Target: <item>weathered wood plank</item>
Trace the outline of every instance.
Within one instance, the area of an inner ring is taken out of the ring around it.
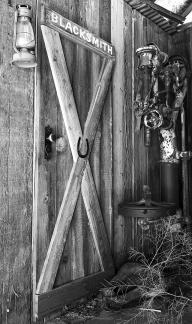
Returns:
[[[56,32],[45,26],[41,26],[42,31],[47,52],[49,57],[49,60],[57,93],[62,112],[62,116],[64,120],[65,126],[71,149],[74,161],[76,161],[78,157],[77,148],[77,144],[79,137],[82,137],[81,127],[80,124],[76,108],[73,107],[76,107],[70,82],[69,77],[67,72],[67,68],[58,32]],[[65,107],[69,107],[70,109],[65,110]],[[61,72],[61,70],[64,74],[64,77]],[[71,129],[71,124],[73,126]]]
[[[100,179],[100,200],[101,208],[112,251],[114,249],[113,242],[113,231],[114,227],[113,216],[113,186],[112,179],[113,175],[112,164],[112,92],[110,87],[105,103],[102,116],[101,117],[101,126],[100,149],[100,169],[98,172]],[[98,23],[101,37],[105,39],[110,42],[111,40],[111,31],[110,27],[111,21],[111,0],[100,0],[99,10],[98,14],[100,18]]]
[[[0,315],[0,323],[19,324],[30,323],[31,283],[31,227],[32,205],[32,161],[33,139],[33,70],[27,70],[18,69],[11,65],[13,50],[12,43],[13,33],[14,9],[13,5],[4,0],[0,2],[0,22],[1,26],[0,41],[0,139],[1,137],[0,146],[1,153],[0,172],[1,176],[0,195],[1,212],[0,215]]]
[[[74,164],[70,176],[61,207],[57,219],[52,237],[46,257],[41,274],[37,287],[36,293],[39,294],[50,290],[53,286],[57,272],[61,256],[64,248],[68,233],[74,211],[80,188],[83,175],[82,173],[86,166],[86,160],[78,158]]]
[[[88,199],[84,199],[84,201],[90,226],[93,236],[96,249],[99,256],[102,267],[104,271],[108,272],[110,277],[114,271],[113,261],[111,256],[111,252],[106,230],[103,220],[102,214],[95,188],[95,184],[91,175],[90,165],[87,165],[84,175],[81,188],[83,197],[88,197]],[[89,200],[91,203],[90,205]]]
[[[137,64],[134,60],[135,53],[134,40],[134,28],[135,20],[133,12],[131,8],[125,3],[124,14],[124,36],[125,50],[124,54],[125,78],[125,88],[126,90],[124,96],[124,153],[125,157],[124,158],[126,162],[124,169],[124,199],[129,201],[133,201],[134,197],[135,177],[135,168],[134,163],[135,155],[134,157],[135,141],[135,116],[133,108],[134,94],[134,78],[135,76],[134,65]],[[131,234],[131,224],[128,218],[124,218],[124,242],[122,246],[122,253],[124,256],[121,261],[126,261],[126,256],[128,252],[130,247]]]
[[[172,39],[172,42],[169,42],[169,50],[171,55],[180,55],[184,57],[188,62],[190,68],[192,63],[191,55],[192,43],[191,39],[192,33],[191,29],[188,30],[182,31],[174,36]],[[192,198],[192,183],[191,170],[192,160],[190,159],[189,161],[185,161],[183,166],[182,163],[184,162],[180,161],[182,172],[182,187],[180,191],[180,198],[182,202],[183,200],[183,205],[188,205],[183,207],[184,211],[184,214],[187,214],[189,208],[189,215],[191,215],[192,209],[191,196]],[[186,150],[192,150],[192,138],[191,134],[192,124],[192,116],[190,107],[191,107],[192,98],[191,89],[192,87],[191,78],[189,78],[188,83],[188,89],[186,98],[184,102],[184,106],[186,117],[186,127],[185,131],[186,141]],[[182,141],[181,140],[181,131],[178,135],[178,142]],[[185,172],[188,174],[184,181],[183,175],[184,177]],[[192,221],[190,217],[189,222]],[[189,206],[188,204],[188,198],[189,199]],[[181,143],[180,146],[181,148]]]
[[[115,256],[116,262],[121,258],[121,253],[122,245],[124,240],[123,233],[124,220],[118,213],[117,208],[119,203],[123,201],[124,195],[124,167],[125,159],[124,161],[123,138],[123,127],[124,121],[123,123],[124,114],[123,116],[124,98],[124,0],[111,0],[111,40],[114,45],[116,49],[116,63],[113,76],[112,89],[113,111],[113,201],[114,215],[116,215],[115,225],[114,232]]]
[[[35,71],[34,82],[34,146],[33,151],[34,149],[33,156],[33,206],[32,229],[32,297],[33,303],[32,301],[33,316],[35,312],[35,294],[37,282],[38,270],[38,221],[39,209],[41,205],[39,207],[39,182],[40,178],[39,159],[39,155],[41,150],[41,146],[40,135],[41,137],[40,128],[41,122],[40,117],[42,104],[41,106],[40,87],[40,65],[39,63],[40,59],[38,56],[37,63],[37,67]],[[36,45],[39,50],[40,42],[40,38],[36,44]],[[35,31],[37,34],[37,26]],[[35,320],[34,315],[32,320]],[[38,5],[37,7],[37,13],[38,11]],[[40,192],[42,192],[41,189],[40,187]],[[37,14],[36,18],[39,16]],[[36,39],[37,42],[37,36]]]
[[[53,312],[64,306],[76,301],[77,300],[86,295],[88,296],[95,293],[102,287],[102,283],[109,279],[108,275],[104,271],[99,273],[93,274],[84,278],[78,279],[64,285],[49,292],[40,295],[36,295],[36,301],[38,313],[36,313],[36,317],[40,318],[44,316],[48,313]]]

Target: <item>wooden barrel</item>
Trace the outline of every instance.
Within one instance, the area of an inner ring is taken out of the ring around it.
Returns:
[[[146,256],[150,256],[153,252],[152,250],[153,248],[151,239],[155,237],[158,224],[162,223],[162,220],[166,220],[168,217],[176,214],[176,208],[175,204],[165,203],[160,204],[157,206],[150,205],[152,206],[139,205],[136,203],[124,203],[119,205],[118,213],[123,216],[127,219],[125,221],[127,230],[129,234],[127,237],[127,243],[129,247],[141,252],[143,252]]]

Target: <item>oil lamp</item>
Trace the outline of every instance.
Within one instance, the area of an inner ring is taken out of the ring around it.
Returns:
[[[14,55],[13,53],[13,58],[12,63],[18,67],[24,68],[28,68],[35,67],[37,64],[35,58],[35,40],[33,30],[31,23],[32,12],[31,7],[30,5],[18,4],[16,7],[14,25],[13,47],[15,51]]]

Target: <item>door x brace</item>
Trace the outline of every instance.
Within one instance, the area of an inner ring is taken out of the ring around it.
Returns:
[[[47,293],[51,299],[50,292],[53,286],[67,237],[80,189],[81,190],[95,245],[100,261],[102,271],[84,278],[73,281],[72,289],[77,282],[77,286],[82,282],[85,289],[81,290],[76,290],[76,296],[80,298],[89,291],[88,286],[92,280],[99,286],[106,279],[111,277],[114,273],[114,267],[109,243],[100,207],[94,181],[88,160],[96,133],[105,99],[111,79],[113,65],[115,60],[114,51],[112,45],[91,34],[90,32],[69,21],[55,12],[43,6],[41,21],[41,28],[57,93],[74,162],[64,195],[55,226],[43,267],[36,289],[36,318],[40,314],[42,315],[44,311],[40,309],[44,302]],[[93,96],[85,125],[83,135],[82,133],[74,98],[63,51],[58,31],[66,37],[77,43],[82,45],[105,57],[104,58],[99,77]],[[87,155],[83,157],[78,153],[77,144],[81,143],[79,150],[84,153],[83,144],[88,143],[88,148]],[[62,291],[62,287],[52,290],[54,296],[57,290]],[[64,289],[69,284],[64,284]],[[94,39],[94,42],[88,41]],[[71,302],[68,298],[67,302]]]

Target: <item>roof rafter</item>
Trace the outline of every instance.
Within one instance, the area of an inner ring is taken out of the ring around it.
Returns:
[[[180,14],[184,17],[186,17],[192,10],[192,3],[188,5],[183,12],[180,12]]]
[[[172,11],[166,9],[161,6],[156,4],[152,1],[148,0],[124,0],[135,9],[139,10],[139,7],[145,5],[152,9],[156,11],[161,15],[169,20],[179,24],[184,23],[182,22],[186,19],[183,16],[172,12]]]

